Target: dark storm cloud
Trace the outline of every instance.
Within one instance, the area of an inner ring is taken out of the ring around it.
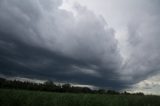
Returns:
[[[120,51],[123,57],[122,67],[118,69],[119,76],[121,80],[120,82],[126,83],[121,85],[127,85],[131,87],[135,90],[137,90],[131,85],[135,85],[139,86],[137,88],[143,92],[146,88],[142,89],[141,87],[144,86],[144,82],[151,82],[150,86],[152,87],[152,91],[151,93],[155,92],[156,95],[159,91],[159,87],[153,87],[153,83],[159,82],[160,71],[160,64],[159,66],[160,60],[160,42],[159,44],[160,38],[160,23],[159,25],[160,17],[160,7],[159,9],[160,1],[158,0],[107,0],[103,0],[100,2],[97,0],[92,1],[92,0],[85,1],[81,0],[81,1],[77,0],[81,3],[86,5],[90,8],[97,12],[98,14],[101,13],[108,19],[110,24],[116,29],[116,38],[118,39]],[[151,79],[154,77],[156,81]],[[159,83],[157,85],[159,86]]]
[[[57,8],[61,5],[62,1],[58,0],[16,0],[1,0],[0,3],[0,73],[5,75],[27,77],[36,78],[51,79],[57,81],[65,81],[98,86],[105,87],[110,87],[115,89],[119,89],[125,86],[124,82],[119,81],[119,76],[118,72],[117,72],[121,65],[121,56],[119,55],[119,51],[117,47],[117,42],[114,37],[114,30],[108,27],[104,19],[96,15],[84,7],[80,6],[76,6],[77,15],[75,16],[70,12]]]
[[[103,87],[112,87],[116,89],[119,89],[124,86],[116,86],[121,83],[117,81],[116,82],[117,78],[114,76],[117,74],[108,69],[109,74],[104,72],[105,76],[105,77],[101,75],[102,73],[100,73],[99,72],[100,76],[98,74],[97,70],[102,72],[108,68],[102,69],[102,68],[94,70],[97,72],[96,75],[91,75],[92,71],[88,72],[84,72],[93,69],[97,66],[91,66],[90,63],[69,58],[63,56],[55,53],[49,50],[43,48],[31,46],[26,44],[25,43],[13,38],[6,38],[10,35],[2,34],[6,37],[2,37],[3,42],[3,44],[1,40],[1,47],[0,46],[1,54],[1,60],[0,62],[1,74],[12,76],[17,76],[34,78],[43,79],[51,79],[55,81],[71,82],[78,83],[86,84],[90,84]],[[78,69],[73,67],[78,67]],[[82,68],[82,72],[80,71]]]

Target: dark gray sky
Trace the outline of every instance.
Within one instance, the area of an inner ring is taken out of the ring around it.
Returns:
[[[102,0],[101,2],[97,0],[91,1],[93,0],[84,1],[86,0],[63,0],[65,1],[57,0],[0,0],[0,74],[5,76],[40,79],[51,79],[54,81],[75,83],[115,89],[121,90],[126,89],[133,91],[144,91],[147,93],[157,93],[160,86],[158,82],[160,79],[160,65],[160,42],[160,26],[159,21],[160,17],[159,6],[160,2],[157,0],[134,0],[136,1],[128,0]]]

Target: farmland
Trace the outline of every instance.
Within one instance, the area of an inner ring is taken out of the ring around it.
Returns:
[[[160,97],[158,96],[148,96],[130,95],[116,95],[98,94],[87,94],[79,93],[81,94],[71,93],[55,93],[51,92],[35,91],[23,90],[5,89],[0,89],[0,102],[1,106],[160,106]]]

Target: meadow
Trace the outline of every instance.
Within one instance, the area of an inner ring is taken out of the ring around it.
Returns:
[[[0,89],[0,106],[160,106],[160,96],[147,96],[129,95],[116,95],[98,94],[83,94],[65,93],[55,93],[51,92],[35,91],[22,90],[6,89]]]

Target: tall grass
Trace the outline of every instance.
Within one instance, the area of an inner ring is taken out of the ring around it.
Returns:
[[[160,97],[158,96],[138,96],[132,95],[128,96],[122,95],[113,95],[95,94],[81,94],[63,93],[56,93],[48,92],[32,91],[16,90],[0,89],[0,106],[160,106]]]

